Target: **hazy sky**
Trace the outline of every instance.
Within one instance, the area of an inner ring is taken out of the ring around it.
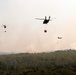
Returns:
[[[0,52],[41,52],[52,51],[60,49],[76,49],[76,0],[0,0]],[[53,18],[57,18],[54,20],[49,22],[47,26],[46,24],[46,29],[49,31],[46,33],[44,33],[45,25],[43,25],[43,21],[41,20],[37,20],[34,18],[44,18],[45,16],[49,17],[49,15]],[[7,26],[7,28],[5,29],[2,27],[2,24],[6,24]],[[60,36],[62,37],[62,40],[58,40],[57,37]],[[4,31],[6,30],[7,32],[5,33]],[[58,45],[57,43],[58,41]]]

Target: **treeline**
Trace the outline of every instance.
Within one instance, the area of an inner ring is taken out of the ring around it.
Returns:
[[[65,50],[63,51],[58,51],[46,53],[26,53],[14,54],[4,55],[0,55],[0,75],[76,75],[76,51],[74,50]]]

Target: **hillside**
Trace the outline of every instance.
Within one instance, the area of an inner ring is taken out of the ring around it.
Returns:
[[[62,51],[58,51],[46,53],[24,53],[14,54],[4,55],[0,55],[0,75],[76,75],[76,50],[66,50]]]

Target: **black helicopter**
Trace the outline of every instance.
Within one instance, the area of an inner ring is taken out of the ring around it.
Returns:
[[[60,36],[56,38],[59,40],[61,40],[63,38]],[[59,43],[58,41],[57,44]]]
[[[1,25],[6,29],[7,26],[5,25]],[[7,30],[3,31],[6,32],[6,31]]]
[[[50,20],[51,21],[53,21],[51,20],[56,18],[51,18],[51,16],[49,16],[48,20],[46,16],[45,15],[45,19],[37,18],[36,19],[40,20],[44,20],[43,23],[44,24],[48,24]]]
[[[6,28],[6,25],[3,25],[4,28]]]
[[[62,39],[62,37],[57,37],[58,39]]]

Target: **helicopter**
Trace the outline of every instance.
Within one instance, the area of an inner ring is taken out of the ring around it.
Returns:
[[[62,37],[57,37],[58,39],[62,39]]]
[[[56,38],[59,40],[61,40],[63,38],[60,36]],[[58,45],[58,42],[57,43]]]
[[[45,20],[43,21],[43,24],[48,24],[49,23],[49,21],[52,21],[52,19],[55,19],[55,18],[51,18],[51,16],[49,16],[49,18],[47,19],[47,17],[45,16],[45,19],[41,19],[41,18],[35,18],[39,20]],[[50,18],[51,18],[51,19]]]
[[[3,25],[4,28],[6,28],[6,25]]]
[[[5,28],[8,26],[5,25],[1,25]],[[6,31],[7,30],[3,31],[6,32]]]

